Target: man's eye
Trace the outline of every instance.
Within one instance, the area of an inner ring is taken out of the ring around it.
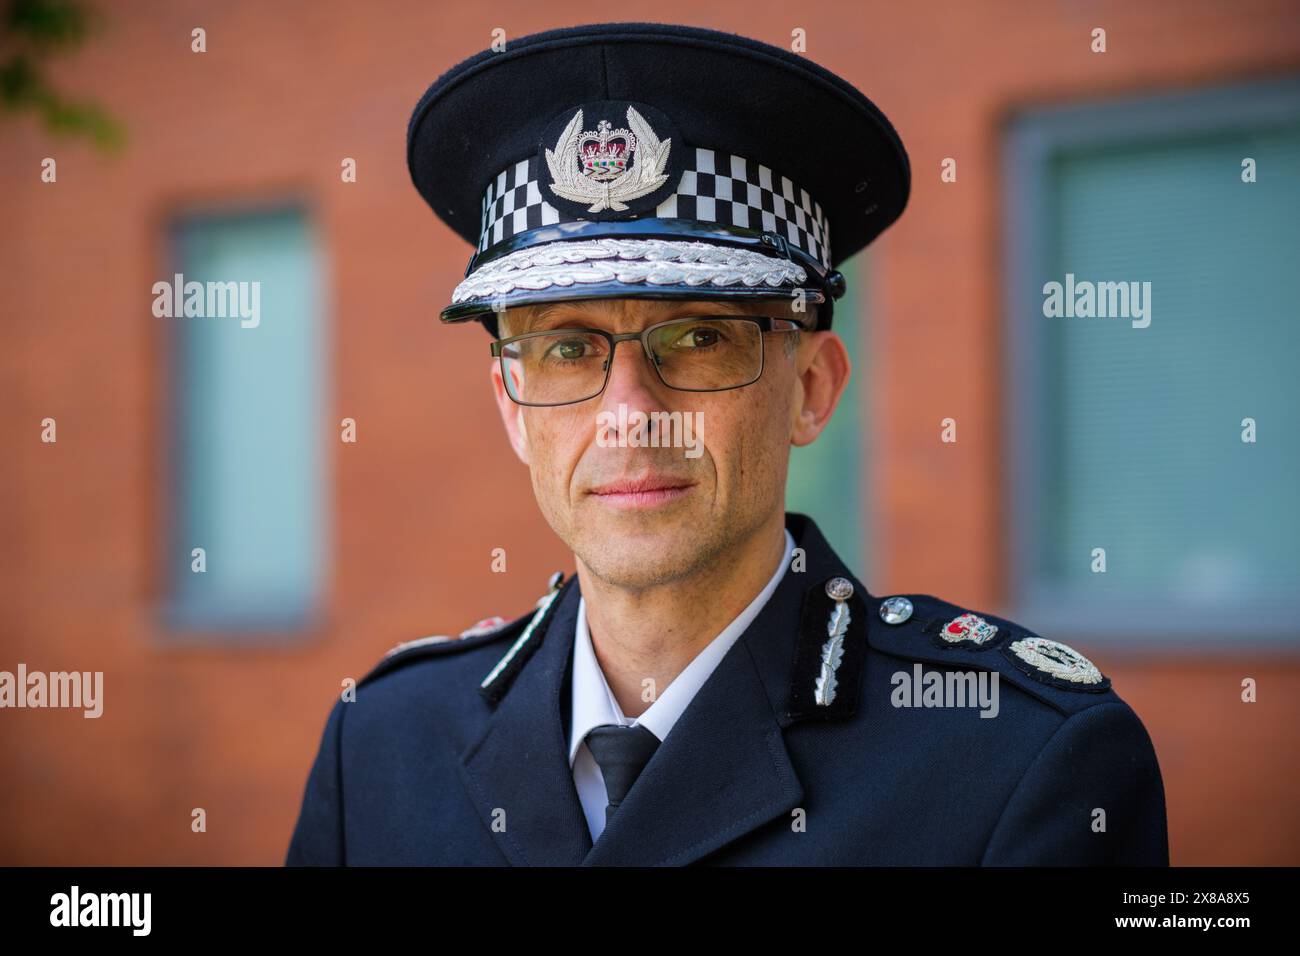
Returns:
[[[682,331],[674,340],[672,347],[685,349],[706,348],[716,345],[723,339],[722,333],[716,328],[705,326],[695,326]]]
[[[554,343],[548,351],[549,357],[566,361],[572,361],[587,357],[589,343],[581,339],[568,339]]]

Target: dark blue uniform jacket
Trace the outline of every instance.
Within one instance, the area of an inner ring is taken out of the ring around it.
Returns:
[[[391,653],[356,688],[356,700],[333,704],[286,856],[288,865],[1168,865],[1164,792],[1156,755],[1142,722],[1104,679],[1082,685],[1026,662],[1010,646],[1032,634],[1009,620],[980,614],[998,630],[990,641],[948,643],[940,632],[967,610],[925,595],[908,595],[914,612],[902,623],[885,624],[879,605],[837,557],[811,519],[789,512],[786,522],[807,562],[801,570],[797,555],[772,597],[713,672],[651,759],[597,842],[591,841],[567,760],[568,685],[580,584],[574,575],[539,608],[486,634],[416,645]],[[855,586],[831,704],[814,699],[832,609],[825,584],[838,575]],[[997,707],[928,705],[916,679],[953,686],[980,674],[997,692]]]

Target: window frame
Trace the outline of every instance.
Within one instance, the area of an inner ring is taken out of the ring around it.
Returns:
[[[1016,114],[1005,127],[1003,166],[1003,207],[1005,212],[1003,329],[1006,361],[1003,390],[1006,464],[1003,511],[1007,518],[1007,615],[1054,639],[1112,646],[1137,642],[1147,651],[1219,650],[1236,653],[1247,647],[1295,650],[1300,633],[1300,600],[1269,603],[1218,601],[1192,606],[1163,591],[1120,601],[1110,596],[1092,597],[1080,587],[1050,583],[1037,574],[1046,549],[1034,526],[1045,505],[1048,463],[1043,453],[1050,424],[1043,399],[1048,393],[1045,328],[1041,308],[1041,280],[1047,273],[1054,214],[1049,168],[1056,153],[1080,147],[1117,147],[1263,127],[1300,123],[1300,77],[1292,75],[1265,81],[1036,108]]]
[[[187,599],[176,585],[178,554],[190,552],[181,515],[184,507],[184,475],[179,456],[179,435],[186,426],[183,403],[178,399],[177,376],[183,371],[185,322],[209,320],[176,317],[165,321],[158,355],[162,365],[158,393],[162,408],[160,443],[157,554],[154,564],[158,576],[156,608],[160,642],[167,646],[216,646],[221,647],[294,645],[315,639],[329,619],[331,602],[329,586],[334,563],[333,455],[326,430],[319,435],[319,565],[314,591],[304,601],[292,604],[242,603],[236,606]],[[333,329],[330,293],[331,270],[327,241],[317,209],[310,197],[294,192],[271,197],[178,205],[160,216],[160,259],[165,265],[163,280],[185,271],[184,250],[186,231],[196,223],[296,215],[304,228],[314,262],[315,295],[320,333],[318,360],[319,428],[327,429],[333,402]]]

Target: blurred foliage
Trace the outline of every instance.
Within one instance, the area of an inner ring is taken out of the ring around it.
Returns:
[[[74,50],[102,23],[95,13],[78,0],[7,0],[0,15],[0,112],[7,114],[35,112],[49,131],[57,135],[86,135],[101,148],[112,150],[120,147],[124,140],[124,130],[105,110],[92,101],[69,98],[52,87],[44,73],[49,59]]]

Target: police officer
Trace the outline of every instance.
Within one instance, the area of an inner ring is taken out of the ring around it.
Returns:
[[[1010,621],[920,594],[873,596],[829,546],[814,520],[783,509],[789,447],[813,442],[834,411],[850,371],[844,344],[828,329],[846,282],[835,266],[868,244],[902,213],[910,187],[908,157],[890,122],[859,90],[803,57],[730,33],[659,24],[604,24],[538,33],[471,57],[436,80],[417,105],[408,127],[408,162],[415,186],[437,215],[476,249],[442,321],[480,321],[492,335],[492,385],[513,450],[529,468],[540,510],[576,560],[527,613],[397,645],[328,717],[288,853],[288,864],[678,865],[683,864],[1168,864],[1161,771],[1143,724],[1086,656]]]

